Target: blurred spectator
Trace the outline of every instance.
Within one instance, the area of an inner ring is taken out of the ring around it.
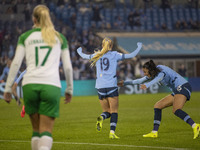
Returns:
[[[57,6],[64,6],[65,4],[65,0],[58,0],[57,2]],[[75,1],[76,1],[77,0],[75,0]]]
[[[171,2],[172,4],[171,0],[161,0],[161,8],[166,9],[172,8],[171,7]]]
[[[162,23],[161,27],[162,31],[164,31],[168,30],[168,28],[166,24],[167,23]]]
[[[140,27],[141,25],[140,18],[137,18],[134,24],[135,26]]]
[[[74,8],[76,8],[76,0],[70,0],[70,6]]]
[[[96,5],[92,7],[93,11],[93,15],[92,20],[96,22],[97,23],[102,20],[100,13],[100,10],[103,8],[98,6],[100,5]]]
[[[155,24],[153,28],[153,31],[160,31],[160,28],[159,24]]]
[[[188,26],[185,20],[180,20],[182,21],[178,20],[175,24],[175,29],[178,30],[183,30],[188,29]]]
[[[183,30],[188,28],[188,26],[185,20],[181,20],[180,29]]]
[[[121,17],[120,16],[116,16],[115,18],[114,25],[114,29],[117,29],[124,30],[125,26],[125,23],[123,22]]]
[[[25,21],[27,22],[31,20],[31,8],[30,4],[27,4],[25,7],[23,12],[25,16]]]
[[[131,28],[132,30],[134,26],[134,15],[133,11],[131,11],[128,16],[128,21],[129,25]]]
[[[65,77],[63,67],[59,67],[59,70],[60,80],[65,80]]]
[[[143,0],[144,4],[144,9],[146,10],[148,8],[152,8],[153,4],[153,0]]]
[[[3,72],[0,77],[0,83],[5,82],[7,78],[10,68],[11,62],[13,62],[9,59],[8,58],[6,65],[3,69]]]
[[[10,5],[10,7],[8,7],[5,13],[8,14],[13,14],[13,9]]]
[[[77,66],[73,66],[73,76],[74,80],[79,80],[80,78],[80,71],[78,67]]]
[[[178,72],[181,76],[186,77],[186,69],[184,65],[185,64],[181,64],[178,70]]]
[[[71,26],[74,31],[76,28],[76,13],[73,13],[70,18]]]
[[[186,4],[188,8],[194,8],[198,9],[199,1],[200,0],[187,0],[187,4]]]
[[[142,66],[141,59],[139,55],[136,56],[136,61],[134,67],[135,71],[134,69],[135,77],[135,78],[139,78],[139,77],[143,76]]]
[[[177,20],[175,24],[175,29],[178,30],[180,29],[181,25],[181,24],[180,20]]]

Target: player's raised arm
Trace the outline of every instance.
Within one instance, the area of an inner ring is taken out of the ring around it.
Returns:
[[[138,46],[136,50],[129,54],[124,54],[124,59],[127,59],[135,57],[139,52],[140,51],[142,47],[142,43],[140,42],[138,42],[137,45]]]
[[[82,50],[82,48],[80,46],[77,50],[77,52],[82,58],[87,59],[91,59],[91,56],[93,55],[88,55],[83,53]]]

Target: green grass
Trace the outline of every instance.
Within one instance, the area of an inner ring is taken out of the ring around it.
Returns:
[[[116,133],[120,138],[119,140],[112,140],[108,138],[109,132],[109,120],[104,120],[102,132],[97,133],[95,129],[96,121],[97,116],[101,114],[101,108],[97,96],[73,97],[72,103],[65,105],[61,99],[60,108],[60,117],[56,120],[53,132],[53,136],[54,142],[52,150],[98,150],[102,149],[107,150],[116,149],[114,150],[144,149],[173,149],[177,148],[194,149],[200,149],[200,137],[193,141],[193,131],[191,127],[180,119],[173,115],[172,110],[172,106],[163,110],[162,120],[159,132],[159,136],[157,139],[143,138],[142,135],[151,131],[153,126],[153,107],[156,101],[167,95],[165,92],[161,94],[124,95],[119,95],[119,115]],[[19,109],[14,100],[9,105],[2,100],[0,102],[0,150],[30,150],[30,141],[32,133],[31,125],[27,114],[24,119],[20,117],[21,106]],[[191,100],[185,104],[184,109],[196,122],[200,122],[200,93],[194,92],[192,94]]]

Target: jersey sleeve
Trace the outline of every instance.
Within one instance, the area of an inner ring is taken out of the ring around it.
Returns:
[[[17,45],[25,46],[25,42],[24,44],[25,38],[25,34],[23,34],[18,38],[18,42]]]
[[[18,71],[20,67],[22,62],[25,55],[25,47],[20,44],[19,46],[18,44],[16,51],[15,56],[12,62],[9,73],[6,84],[5,88],[5,92],[11,92],[12,90],[12,86]]]
[[[127,81],[126,82],[125,80],[124,85],[129,85],[140,84],[150,79],[146,76],[143,77],[135,80]]]
[[[64,72],[67,86],[67,90],[66,88],[65,92],[71,95],[73,95],[73,71],[71,62],[70,55],[69,51],[62,51],[61,53],[61,57],[62,59]]]
[[[124,58],[124,54],[117,52],[116,53],[116,57],[117,61],[125,59]]]
[[[62,40],[61,48],[62,50],[69,49],[68,44],[68,42],[64,35],[60,33],[60,36]]]
[[[145,83],[145,84],[147,88],[154,84],[159,82],[159,81],[163,80],[163,79],[165,75],[165,73],[161,72],[154,78],[154,79],[147,83]]]

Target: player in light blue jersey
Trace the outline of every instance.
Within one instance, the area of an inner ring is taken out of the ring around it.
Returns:
[[[190,85],[187,80],[186,81],[183,77],[167,66],[161,65],[156,66],[152,60],[150,60],[143,65],[143,71],[145,76],[142,78],[130,81],[119,81],[118,86],[128,85],[135,84],[141,84],[140,89],[145,89],[156,83],[161,84],[159,85],[164,85],[170,88],[172,92],[173,93],[165,97],[159,101],[154,105],[154,124],[152,132],[148,134],[143,135],[143,137],[150,137],[154,138],[158,137],[158,130],[161,122],[162,110],[162,109],[166,108],[170,106],[173,106],[173,112],[176,116],[180,118],[190,125],[193,129],[194,135],[193,139],[195,139],[198,137],[200,128],[200,124],[195,123],[191,118],[186,112],[182,110],[185,103],[190,100],[192,89]],[[145,82],[148,81],[150,82]]]
[[[91,55],[89,55],[82,53],[82,49],[81,47],[77,49],[78,54],[84,59],[88,59],[92,62],[91,66],[97,65],[96,66],[96,78],[97,76],[95,88],[97,89],[100,102],[103,112],[97,119],[97,122],[96,127],[98,132],[100,132],[102,128],[102,124],[104,119],[110,118],[110,131],[109,138],[113,139],[118,138],[119,138],[115,133],[118,117],[118,95],[117,78],[116,74],[117,64],[118,61],[135,57],[141,49],[142,47],[142,43],[137,43],[137,47],[138,46],[136,50],[129,54],[123,54],[116,51],[111,51],[113,46],[112,40],[108,38],[104,38],[102,42],[102,49],[98,51]]]
[[[24,75],[27,71],[28,70],[24,70],[15,81],[12,87],[12,93],[14,96],[17,102],[18,106],[22,105],[21,104],[21,102],[16,90],[17,90],[18,83],[20,82]],[[21,112],[21,117],[23,118],[25,115],[25,107],[23,104]]]

